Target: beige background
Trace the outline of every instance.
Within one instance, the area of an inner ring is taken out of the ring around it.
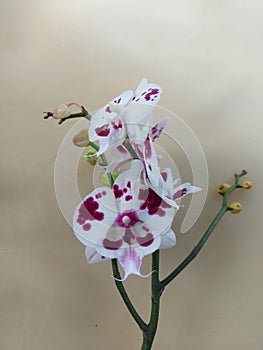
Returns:
[[[53,184],[53,173],[57,150],[66,132],[74,125],[73,121],[59,127],[54,121],[42,119],[42,112],[53,108],[64,102],[79,101],[93,111],[123,90],[135,87],[142,77],[161,84],[164,90],[160,105],[175,112],[185,120],[201,142],[206,154],[210,178],[208,198],[203,212],[193,229],[185,235],[177,234],[178,242],[176,247],[162,253],[162,276],[166,275],[188,252],[210,222],[221,202],[213,189],[221,182],[230,181],[233,172],[246,168],[255,187],[250,191],[237,193],[233,198],[242,202],[245,210],[239,215],[226,215],[198,258],[166,291],[162,299],[161,318],[154,349],[183,350],[261,350],[263,345],[262,327],[263,309],[262,251],[263,245],[262,222],[262,99],[263,78],[262,69],[263,6],[261,1],[252,0],[204,1],[186,0],[140,1],[46,0],[2,0],[0,5],[1,45],[1,174],[0,299],[0,349],[7,350],[140,349],[141,334],[127,312],[115,289],[109,263],[92,266],[86,263],[82,245],[76,240],[57,205]],[[150,292],[148,280],[131,277],[127,283],[128,290],[144,318],[148,317]],[[144,259],[143,272],[149,271],[149,259]],[[174,227],[179,228],[183,213]]]

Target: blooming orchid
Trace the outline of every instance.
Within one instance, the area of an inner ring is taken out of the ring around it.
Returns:
[[[134,144],[134,151],[136,151],[141,163],[136,167],[139,167],[139,174],[143,176],[145,182],[150,189],[157,193],[159,197],[163,199],[167,203],[177,209],[179,208],[178,201],[185,196],[201,190],[199,187],[193,186],[189,183],[185,183],[178,187],[175,186],[179,180],[173,180],[172,171],[168,168],[161,172],[158,162],[158,157],[154,148],[153,144],[161,135],[168,121],[167,117],[159,122],[153,127],[150,130],[145,141],[139,145]],[[124,145],[117,145],[112,150],[112,161],[108,166],[106,172],[113,172],[120,169],[127,164],[133,159],[127,149]]]
[[[151,111],[160,98],[161,88],[155,84],[148,84],[144,78],[134,93],[130,90],[126,91],[92,116],[89,131],[89,141],[99,141],[99,149],[93,152],[96,156],[101,155],[107,150],[111,150],[112,158],[111,162],[106,168],[106,174],[111,174],[122,169],[126,165],[131,163],[130,169],[123,172],[118,176],[111,189],[104,187],[98,188],[84,198],[75,211],[73,222],[74,233],[77,237],[86,247],[87,262],[94,263],[116,258],[124,269],[124,280],[131,274],[142,276],[140,270],[143,257],[159,249],[164,249],[175,245],[176,241],[175,235],[171,228],[175,212],[179,209],[178,200],[187,194],[195,192],[200,189],[185,183],[178,188],[174,187],[175,183],[170,169],[165,169],[162,173],[159,167],[158,157],[153,144],[161,135],[168,122],[166,117],[151,128]],[[83,130],[72,141],[78,146],[87,143],[86,136],[88,130]]]
[[[128,141],[128,145],[132,148],[136,158],[140,159],[142,163],[142,171],[144,168],[145,174],[145,180],[151,184],[156,186],[159,184],[160,176],[160,171],[158,163],[158,157],[155,150],[153,146],[153,142],[159,138],[167,124],[168,120],[167,118],[164,118],[153,127],[149,131],[144,141],[140,144],[138,144]],[[112,160],[110,164],[106,167],[106,172],[113,172],[118,170],[126,164],[130,162],[133,158],[129,151],[127,150],[127,146],[126,142],[121,145],[115,146],[111,149]]]
[[[74,232],[77,237],[86,247],[86,253],[88,262],[93,263],[115,258],[119,261],[125,273],[124,280],[131,274],[142,276],[140,272],[141,263],[144,256],[152,253],[158,249],[164,249],[175,245],[176,239],[171,227],[174,216],[175,209],[167,204],[144,184],[139,181],[135,181],[138,175],[139,167],[134,164],[132,177],[129,169],[119,175],[112,188],[104,187],[95,189],[93,192],[86,196],[77,208],[74,215],[73,224]],[[134,161],[138,165],[138,161]]]
[[[98,156],[103,153],[108,149],[115,145],[121,145],[127,134],[130,140],[130,141],[136,144],[141,144],[147,137],[152,119],[151,112],[158,102],[162,92],[162,88],[156,84],[148,83],[146,79],[143,79],[138,86],[135,92],[128,90],[119,95],[92,116],[89,131],[89,140],[93,142],[98,141],[100,149],[97,153]]]
[[[160,185],[159,188],[159,194],[148,186],[141,177],[142,168],[142,164],[140,160],[133,160],[131,168],[118,176],[111,190],[107,187],[98,188],[88,195],[84,199],[77,208],[74,215],[73,224],[74,232],[77,237],[86,247],[86,255],[89,263],[95,263],[115,258],[118,259],[125,272],[124,280],[131,274],[142,276],[140,270],[142,258],[158,249],[165,249],[173,246],[176,242],[175,235],[171,228],[175,212],[179,207],[177,204],[172,206],[166,202],[169,197],[171,202],[179,200],[188,194],[198,191],[200,189],[187,183],[175,188],[171,172],[169,168],[165,169],[161,174],[164,184],[162,193]]]

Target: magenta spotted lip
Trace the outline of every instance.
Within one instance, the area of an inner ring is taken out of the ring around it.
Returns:
[[[137,211],[127,211],[118,215],[115,221],[116,222],[118,226],[122,227],[129,228],[135,225],[140,222],[142,221],[140,219],[139,221],[138,214],[135,212]]]

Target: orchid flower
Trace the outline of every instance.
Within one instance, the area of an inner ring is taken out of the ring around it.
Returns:
[[[76,209],[73,220],[73,227],[75,235],[86,247],[86,254],[88,262],[93,263],[115,258],[119,261],[125,273],[124,280],[131,274],[142,276],[140,272],[141,263],[143,257],[159,249],[164,249],[175,245],[176,241],[175,236],[171,228],[175,212],[175,209],[166,203],[157,195],[138,179],[140,170],[139,163],[135,161],[135,165],[131,169],[124,172],[118,176],[112,188],[104,187],[98,188],[88,195],[83,200]]]
[[[201,191],[201,188],[192,185],[188,182],[180,185],[178,186],[174,186],[178,183],[179,179],[173,180],[173,176],[170,168],[165,168],[161,173],[162,180],[160,182],[157,188],[154,189],[157,195],[158,195],[164,200],[168,203],[170,203],[170,200],[177,202],[187,195],[190,194]]]
[[[121,145],[127,134],[131,142],[137,144],[141,144],[146,138],[149,132],[152,119],[151,113],[159,100],[163,89],[157,84],[148,83],[146,79],[143,79],[138,86],[135,92],[128,90],[119,95],[92,116],[89,131],[89,140],[93,142],[98,141],[100,146],[97,156],[103,153],[114,145]]]
[[[150,182],[157,184],[159,183],[158,179],[160,176],[160,172],[158,164],[159,160],[152,143],[158,139],[162,133],[168,122],[168,118],[164,118],[151,128],[143,143],[139,144],[135,144],[129,141],[130,145],[134,150],[134,152],[137,156],[137,158],[141,160],[148,178]],[[114,172],[119,170],[133,159],[126,146],[124,142],[124,144],[111,147],[111,155],[112,159],[110,163],[106,169],[106,173],[110,172]]]

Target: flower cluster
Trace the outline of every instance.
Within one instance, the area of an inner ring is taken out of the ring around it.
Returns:
[[[117,258],[124,271],[124,279],[131,274],[142,276],[140,270],[143,257],[159,249],[164,249],[174,246],[176,242],[176,238],[172,228],[174,216],[179,207],[179,200],[186,195],[200,190],[200,188],[193,186],[188,182],[177,187],[170,168],[160,169],[158,156],[154,147],[154,143],[161,135],[168,122],[167,117],[153,126],[153,118],[152,113],[161,96],[162,89],[158,84],[149,83],[144,78],[135,91],[125,91],[91,116],[89,128],[80,132],[73,140],[76,146],[94,145],[94,150],[86,156],[96,160],[104,155],[106,151],[110,152],[112,161],[108,164],[104,164],[105,172],[111,179],[111,186],[97,188],[85,197],[75,210],[73,221],[73,227],[75,235],[86,247],[86,256],[89,263],[94,263]],[[61,118],[65,119],[65,111],[69,109],[61,107],[54,114],[57,119],[61,109]]]

